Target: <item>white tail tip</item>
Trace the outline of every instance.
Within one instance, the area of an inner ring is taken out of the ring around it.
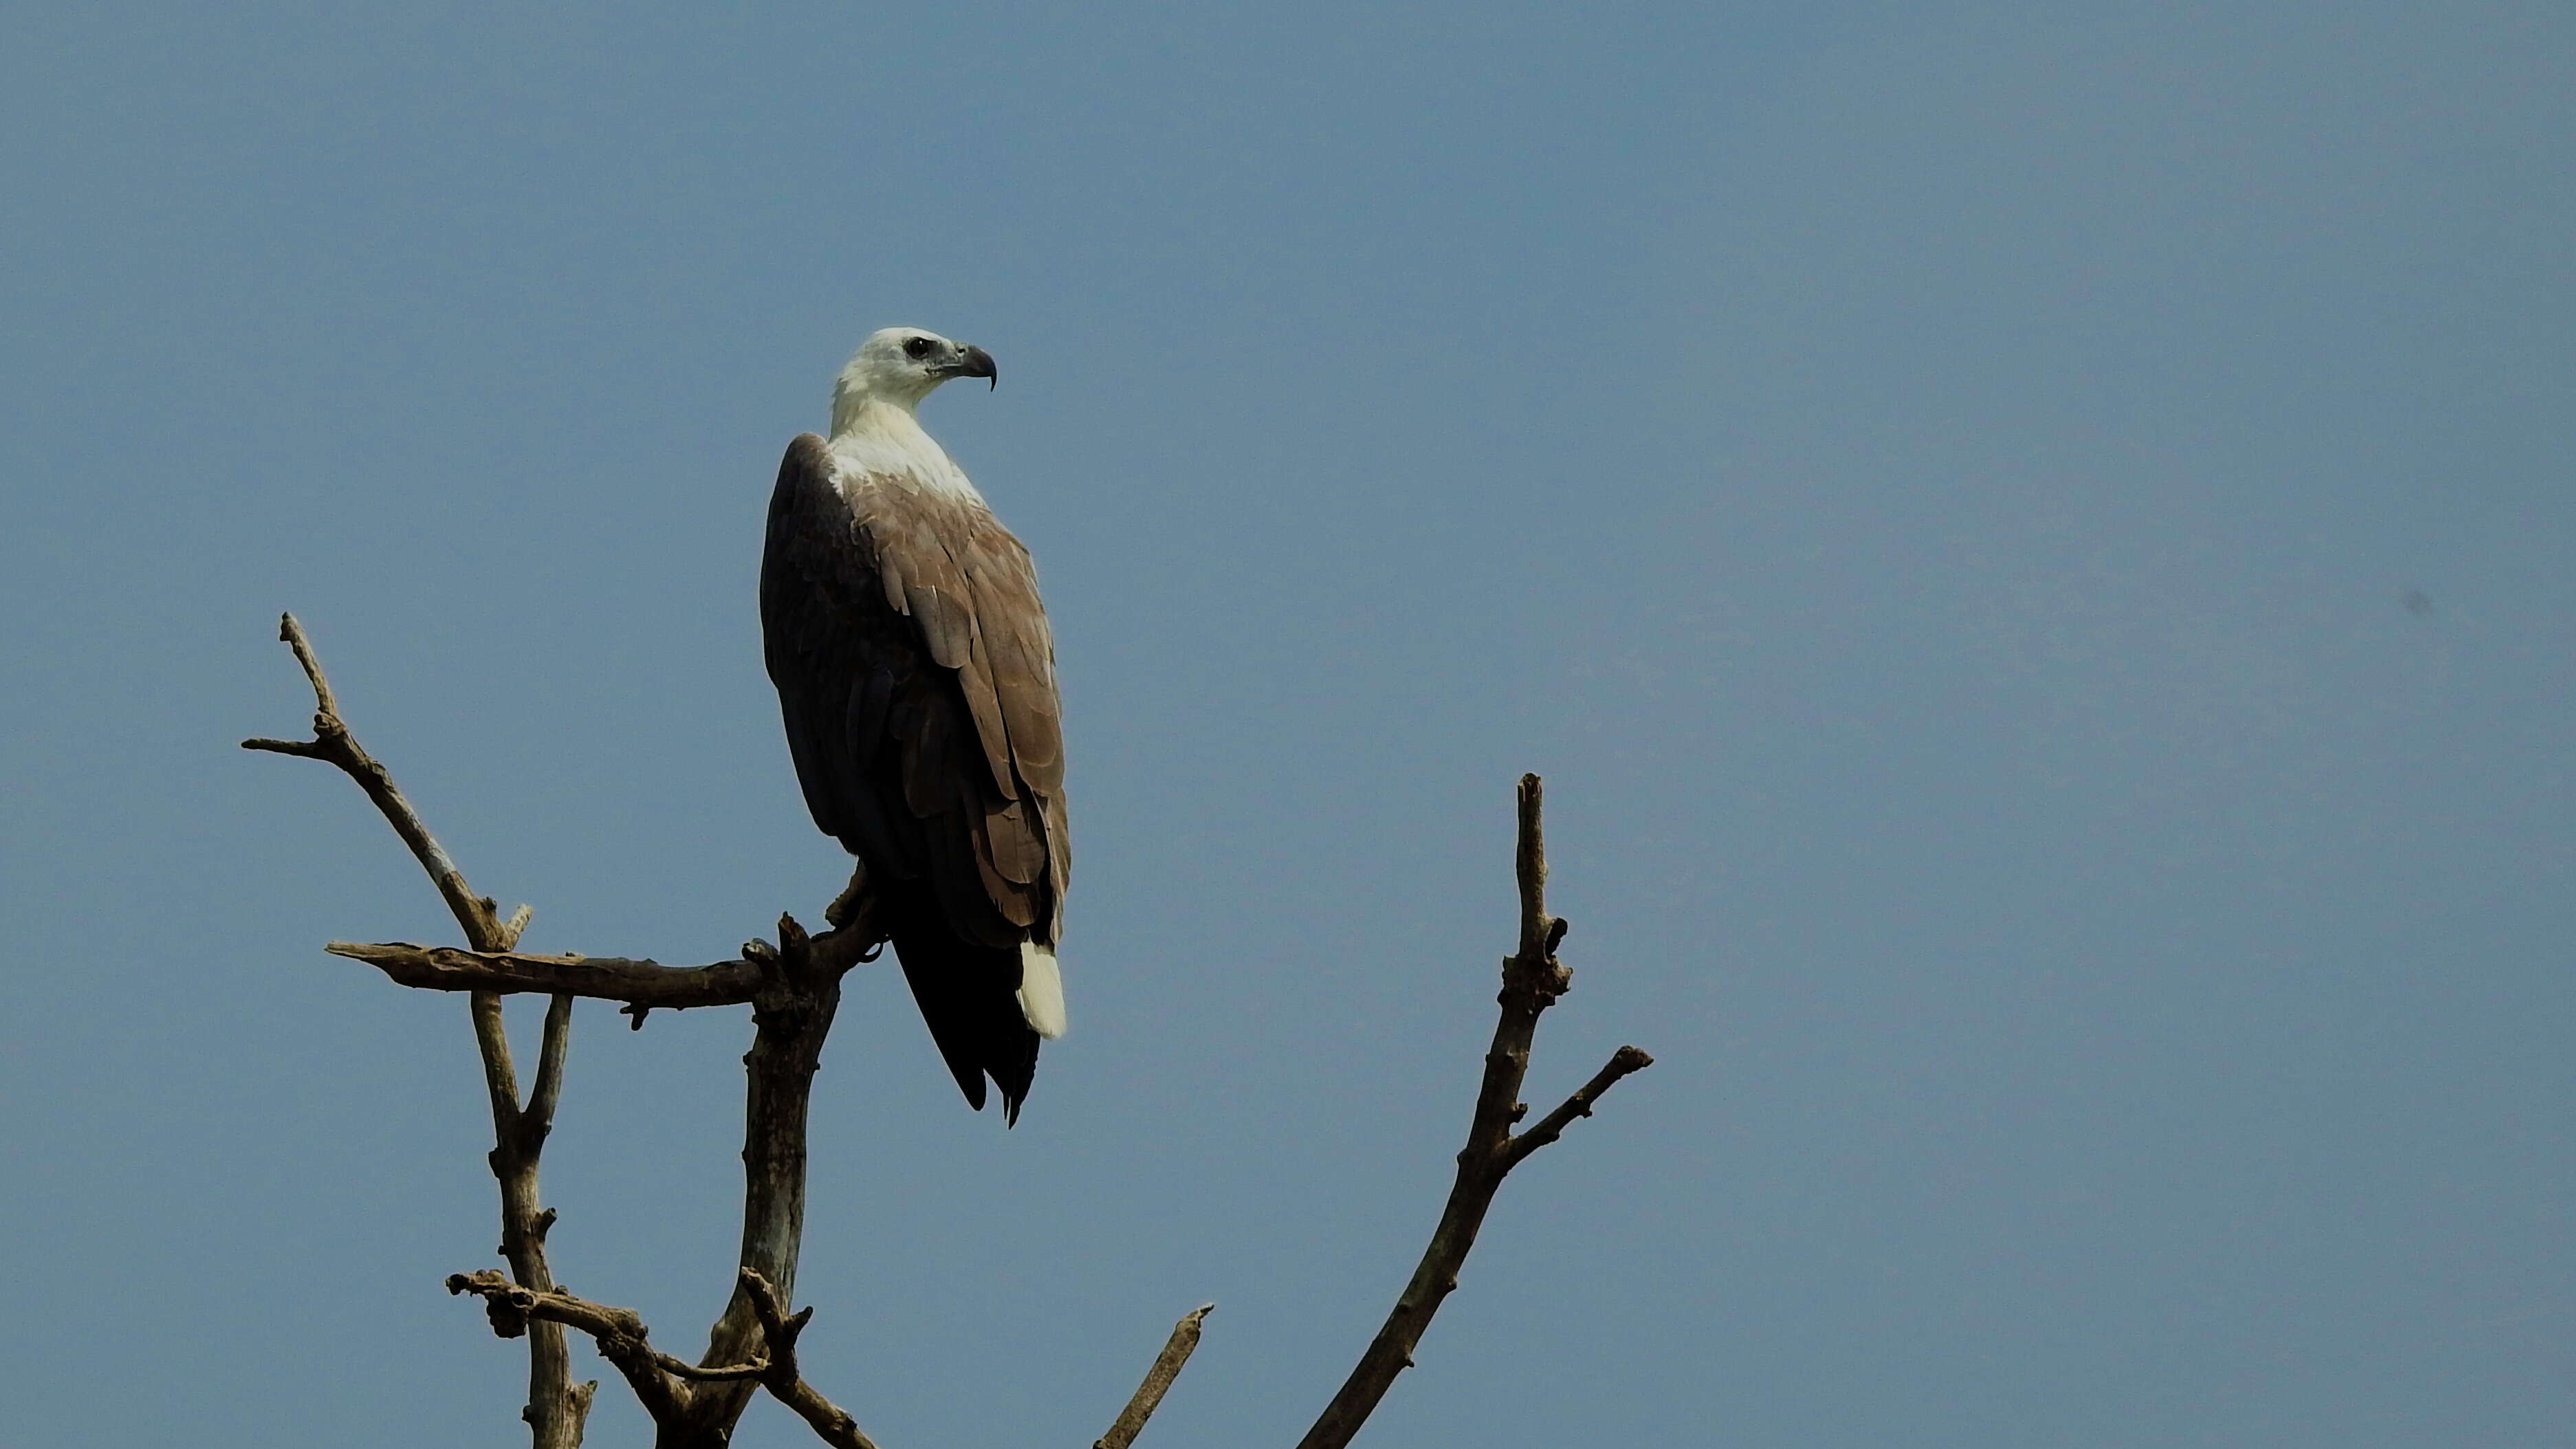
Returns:
[[[1054,1039],[1062,1037],[1066,1030],[1066,1010],[1061,978],[1056,957],[1052,949],[1025,941],[1021,947],[1022,983],[1016,995],[1026,1024],[1043,1038]]]

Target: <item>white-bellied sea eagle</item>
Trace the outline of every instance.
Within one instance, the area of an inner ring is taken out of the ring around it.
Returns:
[[[1070,861],[1060,720],[1051,637],[1030,555],[916,418],[916,405],[948,378],[997,376],[988,353],[916,328],[894,327],[871,334],[836,379],[829,439],[802,434],[788,445],[770,506],[759,594],[767,669],[778,690],[793,762],[814,822],[862,863],[870,895],[938,1049],[972,1106],[983,1109],[989,1075],[1014,1123],[1033,1077],[1040,1041],[1063,1033],[1066,1013],[1056,958]]]

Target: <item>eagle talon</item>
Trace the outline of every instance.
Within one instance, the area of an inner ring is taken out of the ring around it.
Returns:
[[[842,892],[827,906],[823,916],[834,929],[846,929],[862,917],[869,903],[867,871],[864,862],[855,864],[852,876]]]

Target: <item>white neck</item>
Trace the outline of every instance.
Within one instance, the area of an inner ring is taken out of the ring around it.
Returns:
[[[933,490],[959,495],[981,503],[981,495],[935,440],[920,425],[913,410],[918,399],[885,398],[869,393],[836,393],[830,447],[844,491],[871,478],[894,480],[908,477]]]
[[[834,392],[830,435],[835,439],[861,429],[880,429],[888,426],[917,428],[916,410],[920,397],[892,397],[864,388],[837,387]]]

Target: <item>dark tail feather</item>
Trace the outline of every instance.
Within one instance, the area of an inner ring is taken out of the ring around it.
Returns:
[[[988,1074],[1001,1093],[1007,1124],[1014,1124],[1034,1077],[1040,1039],[1027,1025],[1016,997],[1021,973],[1020,951],[961,942],[936,921],[897,925],[891,942],[935,1044],[970,1104],[979,1112],[986,1105],[985,1079]]]

